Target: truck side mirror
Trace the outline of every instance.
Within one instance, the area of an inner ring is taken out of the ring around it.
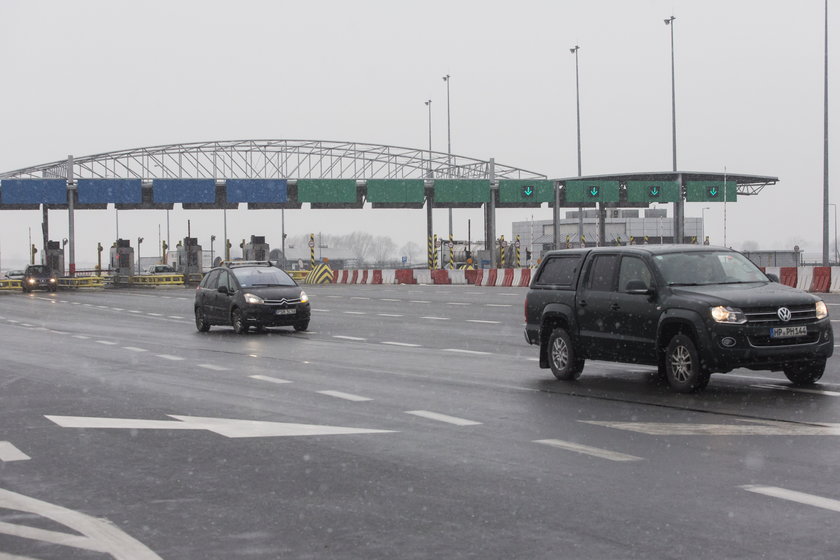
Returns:
[[[624,291],[629,294],[648,295],[652,294],[653,290],[647,286],[647,284],[642,280],[629,280],[625,286]]]

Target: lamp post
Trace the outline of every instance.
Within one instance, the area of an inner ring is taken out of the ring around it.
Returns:
[[[710,207],[703,207],[701,211],[701,238],[702,236],[705,240],[705,211],[710,209]],[[700,243],[702,244],[702,240]]]
[[[837,203],[829,203],[828,206],[834,207],[834,222],[835,252],[835,264],[840,266],[840,250],[838,247],[837,219]]]
[[[137,274],[139,275],[142,269],[141,267],[140,252],[140,246],[144,239],[143,237],[138,237],[137,240]]]
[[[214,242],[216,238],[216,236],[215,235],[211,235],[210,241],[211,249],[211,266],[215,266],[214,261]]]
[[[829,136],[828,113],[828,0],[825,0],[825,45],[824,64],[825,68],[824,75],[824,157],[823,221],[823,266],[828,266],[828,232],[829,180]],[[835,229],[836,227],[836,217],[835,219]]]
[[[432,171],[432,125],[431,108],[432,100],[430,99],[424,102],[428,109],[428,137],[429,135],[428,174],[431,179]]]
[[[670,29],[671,59],[672,119],[672,167],[674,172],[677,173],[677,154],[675,92],[675,66],[674,43],[674,20],[676,19],[673,15],[663,21]],[[674,203],[674,214],[673,218],[674,226],[674,243],[682,243],[684,236],[684,203],[681,197]],[[677,179],[682,185],[682,178],[678,174]]]
[[[446,83],[447,97],[447,172],[451,177],[451,164],[452,166],[451,158],[452,154],[451,145],[451,135],[450,100],[450,75],[448,74],[441,79]],[[453,231],[453,214],[451,206],[448,210],[449,234],[450,239],[452,239]]]
[[[578,177],[582,176],[581,151],[580,115],[579,75],[579,63],[578,52],[580,48],[578,44],[569,50],[575,57],[575,73],[576,95],[576,112],[577,134],[577,163]],[[578,239],[583,239],[583,206],[578,207]],[[555,223],[555,228],[558,228],[558,223]]]

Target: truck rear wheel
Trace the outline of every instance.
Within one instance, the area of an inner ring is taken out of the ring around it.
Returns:
[[[680,333],[672,337],[666,349],[664,365],[666,378],[671,388],[679,393],[688,393],[704,389],[708,384],[710,377],[710,373],[702,367],[697,349],[693,341],[690,337]]]
[[[550,368],[555,377],[559,380],[574,380],[580,377],[584,364],[584,359],[577,358],[569,335],[563,328],[556,328],[552,332],[549,338],[548,345],[548,355]]]
[[[785,365],[783,369],[785,375],[794,385],[801,386],[806,386],[816,383],[822,376],[824,372],[826,364],[826,358],[804,362],[799,362]]]

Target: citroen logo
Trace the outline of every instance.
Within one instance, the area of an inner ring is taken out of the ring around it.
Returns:
[[[791,320],[792,315],[789,309],[785,307],[779,308],[777,313],[779,318],[782,322],[787,322]]]

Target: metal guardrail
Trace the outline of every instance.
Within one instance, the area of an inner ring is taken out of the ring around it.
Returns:
[[[309,271],[307,270],[293,270],[291,271],[285,271],[297,282],[302,282],[306,277]]]
[[[21,290],[21,281],[18,279],[2,279],[0,282],[0,290]]]
[[[85,276],[83,277],[62,277],[58,279],[58,284],[59,288],[99,288],[104,287],[106,278],[102,276]]]

